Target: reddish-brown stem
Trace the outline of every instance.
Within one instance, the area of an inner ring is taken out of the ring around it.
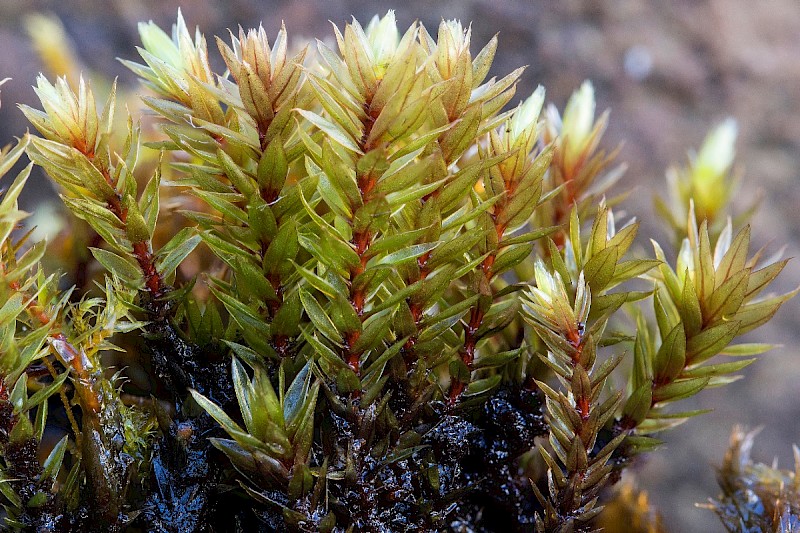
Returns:
[[[356,375],[360,375],[360,354],[352,349],[353,345],[359,340],[360,334],[357,330],[353,332],[348,333],[346,337],[347,357],[347,363]]]
[[[363,107],[366,115],[365,118],[362,122],[364,129],[361,139],[359,141],[360,148],[365,153],[369,152],[373,147],[368,141],[372,128],[380,113],[381,109],[373,108],[372,104],[373,94],[369,93],[365,95]]]
[[[430,257],[430,252],[426,252],[417,259],[417,263],[419,271],[417,279],[410,281],[409,285],[425,279],[430,273],[427,267],[427,262]],[[406,342],[404,346],[403,356],[407,367],[413,363],[413,348],[417,341],[416,335],[412,335]],[[418,330],[423,317],[424,310],[420,304],[412,300],[409,303],[410,312],[414,320],[416,327]]]
[[[356,331],[352,331],[345,335],[345,342],[346,362],[350,369],[354,372],[356,376],[360,377],[361,374],[360,369],[360,359],[361,353],[352,349],[353,347],[360,337],[360,332]],[[360,387],[351,392],[351,397],[354,399],[360,398],[361,394]]]
[[[263,200],[269,205],[273,204],[279,197],[280,191],[272,188],[267,189],[262,189],[260,194]]]
[[[448,405],[452,407],[456,404],[458,400],[466,389],[466,383],[465,383],[458,379],[453,379],[450,386],[448,398]]]
[[[162,296],[166,286],[161,275],[156,269],[152,254],[149,248],[149,242],[141,241],[132,244],[134,255],[144,276],[147,289],[156,298]],[[106,200],[108,207],[124,226],[127,222],[128,210],[122,204],[122,197],[116,190]],[[76,146],[96,168],[100,171],[108,185],[115,189],[116,184],[108,169],[96,163],[94,151]]]
[[[359,233],[355,233],[351,242],[354,246],[356,252],[359,257],[359,264],[355,267],[351,269],[351,280],[360,274],[364,272],[369,258],[367,253],[372,239],[372,234],[368,231],[364,231]],[[363,312],[366,301],[366,296],[363,290],[354,288],[351,283],[350,302],[359,317],[361,317]]]
[[[284,335],[275,335],[272,340],[273,345],[277,353],[281,357],[287,357],[290,353],[290,345],[288,336]]]
[[[590,398],[583,396],[577,399],[577,406],[579,414],[582,420],[586,421],[589,417],[590,413]]]
[[[374,174],[371,170],[365,174],[358,177],[360,191],[365,202],[371,198],[378,181],[378,177],[374,175]]]
[[[127,221],[127,210],[121,204],[120,194],[116,193],[107,200],[110,209],[124,225]]]
[[[350,276],[351,281],[349,302],[361,320],[366,302],[366,295],[362,289],[354,288],[352,282],[355,277],[364,272],[369,258],[369,250],[374,234],[366,229],[362,231],[354,231],[351,244],[359,258],[359,264],[351,269]],[[363,122],[363,132],[359,145],[363,153],[369,152],[374,147],[368,141],[371,130],[380,113],[380,109],[373,109],[371,103],[373,94],[365,95],[364,109],[366,116]],[[352,371],[360,378],[360,359],[361,353],[354,351],[353,347],[360,336],[360,331],[354,331],[346,334],[343,358]],[[370,171],[356,176],[357,184],[363,205],[370,201],[372,192],[377,182],[377,177]],[[353,399],[360,398],[361,390],[354,390],[351,394]]]
[[[568,331],[566,335],[566,339],[573,348],[575,350],[571,356],[572,361],[572,365],[575,366],[579,364],[581,359],[584,345],[583,344],[583,337],[579,331],[577,329]]]
[[[366,298],[363,291],[359,290],[354,290],[351,295],[351,302],[357,314],[361,317],[365,303]]]
[[[270,300],[267,304],[267,309],[270,319],[274,317],[280,309],[283,304],[283,288],[277,276],[268,276],[267,278],[276,294],[278,300]],[[291,354],[289,336],[278,334],[272,338],[272,344],[279,356],[285,357]]]
[[[145,279],[145,285],[148,291],[156,298],[163,296],[166,285],[161,275],[156,268],[149,241],[140,241],[132,243],[133,253]],[[109,204],[114,212],[124,225],[127,219],[127,210],[121,208],[117,195],[116,199],[118,208],[114,208],[110,200]]]
[[[282,306],[284,302],[283,296],[284,290],[279,274],[275,273],[269,273],[266,277],[273,289],[277,298],[278,299],[267,301],[267,312],[270,319],[274,318]],[[288,357],[291,353],[291,344],[288,336],[280,334],[275,334],[271,341],[276,353],[281,357]],[[269,240],[261,239],[260,261],[262,261],[271,243]],[[274,193],[274,197],[269,203],[277,199],[279,195],[279,191]],[[262,198],[265,193],[262,189]],[[273,195],[270,191],[269,196]]]
[[[417,259],[417,262],[419,270],[419,279],[425,279],[430,272],[428,268],[428,260],[430,259],[431,251],[426,252]]]
[[[473,365],[476,345],[478,340],[476,336],[484,317],[484,311],[477,307],[472,307],[470,314],[470,319],[466,328],[463,348],[460,353],[462,361],[471,372]],[[510,181],[506,181],[505,187],[507,195],[505,201],[496,205],[492,215],[498,243],[502,241],[506,228],[506,224],[498,222],[501,218],[506,205],[515,190],[515,185]],[[484,278],[487,286],[491,287],[491,282],[494,276],[493,267],[500,249],[499,247],[489,253],[482,263],[480,271]],[[456,404],[467,385],[455,377],[451,382],[448,398],[448,402],[451,406]]]
[[[141,241],[132,244],[134,255],[141,269],[145,279],[145,283],[147,290],[151,292],[155,298],[162,295],[164,288],[164,283],[162,277],[155,267],[154,260],[147,241]]]
[[[475,306],[470,312],[470,319],[465,330],[465,339],[463,347],[460,353],[462,361],[471,372],[473,367],[476,344],[478,340],[476,336],[484,317],[484,312]],[[448,397],[448,402],[451,406],[455,405],[465,389],[467,384],[456,378],[452,379]]]
[[[475,347],[477,342],[476,335],[484,316],[484,312],[477,308],[472,308],[470,315],[470,320],[466,330],[464,348],[462,356],[462,360],[471,371],[474,360]]]
[[[359,257],[360,261],[360,267],[355,271],[356,275],[361,274],[364,270],[368,259],[367,252],[371,242],[372,236],[371,232],[364,230],[366,231],[354,233],[352,242],[355,246],[355,250]]]

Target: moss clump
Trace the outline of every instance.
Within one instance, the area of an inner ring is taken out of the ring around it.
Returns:
[[[487,78],[497,45],[494,38],[473,56],[469,30],[456,21],[443,21],[434,37],[419,23],[400,33],[391,12],[363,28],[357,21],[335,29],[335,44],[291,51],[285,29],[271,45],[263,28],[216,41],[228,72],[211,70],[207,41],[178,18],[171,37],[151,23],[140,25],[142,63],[123,61],[143,81],[148,114],[118,118],[115,85],[101,105],[80,75],[36,82],[42,109],[21,108],[39,135],[24,137],[0,163],[3,174],[26,152],[32,162],[7,189],[0,203],[0,343],[0,443],[6,528],[44,531],[588,531],[596,527],[605,492],[634,457],[661,444],[653,435],[700,413],[675,410],[671,405],[708,387],[725,384],[770,346],[733,342],[770,319],[791,294],[761,297],[786,261],[761,264],[762,251],[749,256],[750,229],[735,227],[726,215],[735,129],[726,122],[670,181],[671,202],[658,203],[680,246],[674,259],[654,241],[654,257],[631,254],[639,225],[615,217],[610,191],[622,172],[601,143],[609,113],[596,117],[593,87],[585,82],[561,114],[546,103],[543,87],[510,109],[522,68],[499,79]],[[50,175],[72,217],[63,230],[69,238],[36,243],[14,231],[24,219],[15,202],[33,164]]]

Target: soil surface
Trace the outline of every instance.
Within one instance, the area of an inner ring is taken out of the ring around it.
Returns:
[[[569,95],[585,78],[595,82],[599,109],[613,110],[605,144],[610,148],[624,141],[620,158],[630,165],[620,189],[635,189],[624,209],[644,222],[641,235],[665,238],[652,219],[652,196],[664,183],[664,168],[672,161],[685,161],[687,149],[698,146],[708,128],[731,115],[739,122],[738,160],[746,177],[736,204],[745,207],[759,190],[764,194],[763,206],[754,221],[754,240],[787,244],[787,255],[798,256],[800,242],[800,98],[800,4],[796,0],[614,1],[410,0],[399,2],[357,0],[293,1],[230,0],[223,2],[183,1],[183,11],[190,28],[198,24],[207,36],[227,34],[227,28],[263,26],[273,37],[284,20],[291,37],[333,37],[328,19],[342,26],[352,15],[365,24],[372,15],[394,7],[401,27],[417,19],[433,30],[443,17],[472,22],[474,52],[499,30],[501,38],[493,73],[501,76],[520,65],[529,65],[517,92],[523,98],[539,84],[546,86],[548,98],[562,108]],[[715,412],[692,420],[665,436],[668,445],[637,468],[635,477],[664,515],[671,532],[723,531],[713,514],[693,505],[717,494],[713,466],[721,461],[732,425],[764,426],[753,456],[758,460],[791,466],[791,443],[800,443],[800,353],[800,297],[786,306],[771,323],[752,334],[750,340],[783,344],[744,372],[745,379],[724,388],[705,392],[683,408],[714,408]],[[180,2],[173,0],[3,0],[0,6],[0,77],[15,78],[2,87],[4,104],[0,112],[1,145],[24,132],[27,126],[15,103],[36,104],[31,86],[43,66],[26,38],[23,21],[30,13],[49,12],[60,17],[86,70],[119,77],[120,84],[134,84],[133,76],[115,58],[136,59],[137,22],[152,19],[166,29],[173,23]],[[774,290],[785,292],[800,284],[800,261],[795,260],[778,280]],[[42,177],[37,177],[23,199],[29,212],[41,197],[54,194]]]

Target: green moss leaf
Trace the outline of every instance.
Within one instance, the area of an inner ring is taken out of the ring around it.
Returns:
[[[683,324],[677,324],[663,340],[661,346],[656,354],[655,360],[653,366],[654,376],[657,383],[667,383],[671,382],[680,374],[684,367],[686,362],[686,342]]]

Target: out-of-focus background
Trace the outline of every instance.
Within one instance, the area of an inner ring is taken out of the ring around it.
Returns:
[[[499,45],[493,73],[500,76],[521,65],[529,65],[517,90],[520,100],[540,84],[546,86],[548,99],[562,108],[572,90],[587,78],[595,83],[599,110],[612,108],[611,122],[604,142],[609,149],[624,141],[620,157],[630,168],[618,189],[635,191],[624,204],[625,211],[643,221],[641,235],[669,239],[653,219],[652,195],[664,186],[664,170],[671,161],[684,163],[688,148],[699,146],[708,128],[731,115],[739,121],[738,162],[746,177],[736,202],[743,209],[760,190],[764,194],[763,206],[754,220],[754,241],[787,244],[787,255],[796,256],[800,250],[800,4],[795,0],[669,0],[562,1],[532,0],[405,0],[398,2],[359,0],[229,0],[220,2],[188,0],[1,0],[0,5],[0,77],[14,77],[2,89],[0,145],[23,133],[28,125],[14,103],[37,104],[31,86],[44,65],[31,46],[24,27],[26,17],[37,12],[59,16],[88,75],[118,76],[121,84],[133,86],[134,78],[115,58],[136,59],[137,23],[151,19],[169,29],[180,5],[190,27],[199,26],[206,35],[215,65],[222,65],[211,35],[227,36],[227,30],[263,24],[271,38],[284,20],[290,36],[298,40],[333,37],[329,20],[341,25],[354,16],[365,24],[375,14],[394,8],[401,28],[418,19],[433,32],[442,18],[456,18],[472,25],[473,53],[499,31]],[[753,453],[757,460],[791,466],[791,444],[800,442],[800,301],[790,301],[771,323],[752,334],[750,340],[783,344],[744,372],[746,379],[721,389],[705,391],[685,409],[714,407],[715,412],[694,419],[665,435],[668,445],[635,469],[638,483],[660,509],[671,532],[711,532],[723,530],[713,513],[693,506],[717,494],[713,466],[721,461],[732,425],[739,423],[752,427],[764,426]],[[44,178],[38,177],[23,197],[24,208],[34,211],[36,202],[53,193]],[[800,261],[795,260],[779,279],[775,289],[784,293],[800,284]]]

